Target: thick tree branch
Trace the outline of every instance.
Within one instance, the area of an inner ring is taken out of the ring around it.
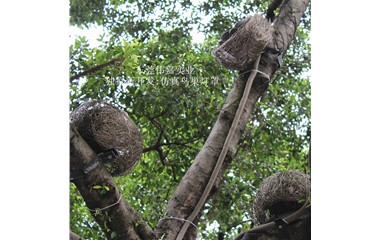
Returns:
[[[78,189],[91,213],[109,240],[114,231],[117,236],[112,239],[123,240],[157,239],[153,231],[147,223],[142,219],[141,215],[130,206],[121,195],[113,178],[103,165],[96,169],[89,175],[83,178],[73,181]],[[96,154],[83,139],[72,124],[70,122],[70,171],[80,169],[96,157]],[[107,186],[109,190],[103,195],[99,189],[92,188],[96,185],[103,186]],[[98,209],[105,209],[103,210],[96,210]]]
[[[125,58],[117,58],[115,59],[114,59],[105,63],[99,65],[91,68],[82,72],[71,77],[70,78],[70,82],[71,82],[76,79],[80,79],[79,78],[87,75],[97,71],[101,69],[110,65],[115,64],[118,62],[125,60]]]
[[[190,215],[200,199],[200,193],[203,193],[212,173],[223,146],[243,93],[250,71],[243,71],[236,80],[234,85],[227,98],[223,108],[207,140],[191,166],[181,181],[168,204],[166,211],[167,215],[182,219],[186,219]],[[305,10],[310,0],[290,0],[282,4],[278,19],[273,26],[274,30],[274,38],[272,42],[268,47],[277,48],[281,48],[284,56],[295,34],[296,29]],[[213,194],[220,186],[223,174],[236,153],[236,147],[243,132],[255,104],[260,97],[267,88],[269,83],[265,76],[258,74],[254,81],[246,104],[237,128],[232,139],[231,144],[223,165],[219,173],[218,178],[209,196]],[[159,222],[155,231],[158,236],[165,234],[164,239],[175,239],[184,222],[171,220],[167,221],[164,220]],[[267,74],[271,77],[279,67],[277,60],[277,56],[272,54],[262,54],[260,63],[259,70]],[[196,229],[190,226],[184,239],[192,240],[196,238]],[[202,211],[201,210],[193,221],[194,225],[198,223]]]

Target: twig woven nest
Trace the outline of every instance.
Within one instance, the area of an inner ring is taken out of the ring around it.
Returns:
[[[249,66],[259,57],[266,46],[272,39],[271,27],[269,21],[260,15],[256,13],[254,16],[250,15],[244,20],[236,24],[234,28],[223,34],[222,39],[217,47],[212,50],[211,54],[219,64],[228,69],[235,70],[244,70]]]
[[[301,200],[305,200],[311,195],[311,181],[310,176],[301,172],[292,170],[274,174],[271,176],[263,180],[256,194],[253,207],[254,217],[253,217],[255,224],[259,225],[265,223],[271,216],[297,210],[303,206],[304,202],[298,202]]]
[[[84,103],[74,110],[71,116],[71,121],[77,129],[82,137],[97,154],[110,149],[115,149],[118,153],[120,155],[111,162],[106,162],[105,165],[108,171],[114,176],[124,175],[130,173],[139,161],[141,157],[143,146],[142,137],[137,127],[133,121],[129,119],[127,113],[113,106],[102,100],[92,100]]]

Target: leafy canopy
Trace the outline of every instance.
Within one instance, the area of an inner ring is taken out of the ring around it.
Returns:
[[[203,145],[238,72],[226,70],[216,63],[210,54],[222,33],[230,28],[238,21],[255,12],[265,14],[269,1],[243,0],[235,1],[212,1],[166,0],[134,1],[108,0],[86,1],[70,0],[70,25],[81,28],[102,27],[105,33],[98,37],[98,47],[91,48],[85,36],[78,36],[70,48],[70,111],[87,99],[104,99],[126,111],[139,128],[144,140],[144,152],[140,163],[129,176],[115,178],[124,197],[143,217],[154,228],[163,216],[166,205],[178,183]],[[281,67],[273,78],[267,91],[252,114],[252,119],[248,124],[239,145],[236,159],[227,171],[221,189],[207,204],[199,226],[201,238],[216,239],[219,231],[231,237],[244,230],[250,228],[254,195],[261,181],[266,177],[278,171],[294,169],[307,172],[307,149],[310,136],[310,44],[309,40],[311,12],[309,6]],[[75,186],[70,184],[70,226],[72,231],[87,239],[99,239],[105,236],[92,218]],[[203,42],[194,42],[195,33],[203,35]],[[105,63],[109,65],[95,71],[90,70]],[[76,78],[81,73],[89,70],[90,74]]]

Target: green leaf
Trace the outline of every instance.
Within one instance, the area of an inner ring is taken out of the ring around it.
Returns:
[[[87,82],[88,87],[92,86],[97,80],[96,78],[90,78]]]

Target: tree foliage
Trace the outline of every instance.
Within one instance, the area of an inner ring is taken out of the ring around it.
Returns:
[[[225,69],[216,63],[210,54],[223,32],[253,12],[265,15],[270,1],[243,0],[235,1],[206,1],[170,0],[160,1],[154,0],[122,1],[118,0],[80,1],[70,0],[70,25],[82,28],[96,26],[104,28],[104,34],[98,37],[98,47],[91,47],[85,36],[79,36],[70,47],[70,111],[87,99],[104,99],[126,111],[139,128],[144,140],[144,151],[140,163],[129,176],[114,179],[126,200],[154,228],[161,219],[168,217],[164,211],[176,187],[206,140],[238,73]],[[216,239],[219,232],[228,238],[251,227],[252,205],[255,193],[261,181],[275,172],[294,169],[308,173],[307,155],[311,129],[310,94],[310,30],[311,11],[309,5],[282,65],[273,78],[269,87],[256,106],[239,143],[236,158],[226,172],[220,189],[207,203],[198,227],[200,237],[207,239]],[[90,214],[81,196],[72,183],[70,189],[70,226],[72,231],[87,239],[100,239],[106,237]],[[195,42],[194,35],[196,31],[204,36],[203,42]],[[89,72],[84,77],[79,74],[85,71]],[[96,70],[102,63],[106,66]]]

